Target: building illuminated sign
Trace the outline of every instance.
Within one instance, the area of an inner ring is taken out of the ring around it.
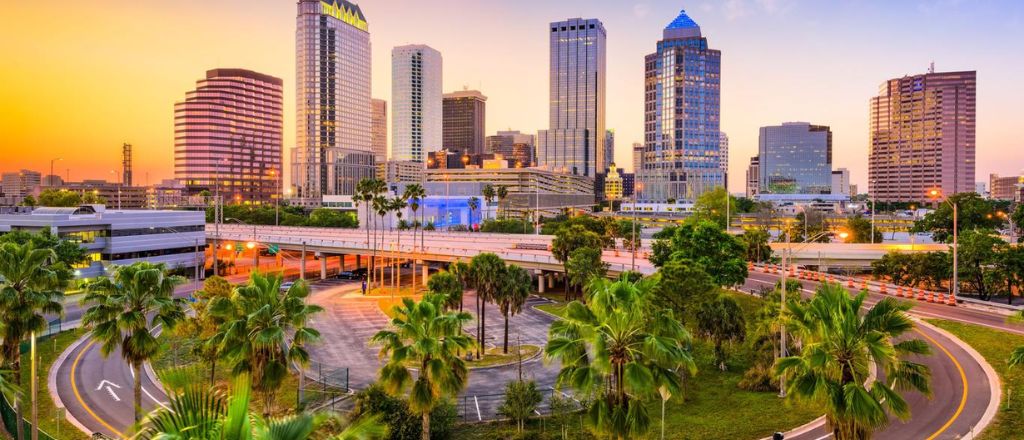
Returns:
[[[322,14],[331,16],[340,20],[356,28],[364,31],[368,31],[368,26],[366,21],[359,17],[359,16],[354,10],[343,3],[329,3],[321,1]]]

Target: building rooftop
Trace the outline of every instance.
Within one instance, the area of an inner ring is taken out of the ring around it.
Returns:
[[[685,10],[681,10],[679,14],[664,30],[663,35],[664,39],[671,39],[690,38],[701,37],[701,31],[699,25],[691,18],[687,14]]]

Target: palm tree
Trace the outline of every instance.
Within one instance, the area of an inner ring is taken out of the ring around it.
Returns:
[[[408,205],[407,199],[404,198],[404,195],[398,195],[392,199],[390,207],[392,211],[394,211],[399,222],[402,222],[403,211]],[[397,234],[397,255],[401,255],[401,228],[399,228]],[[398,285],[396,289],[400,291],[400,278],[401,274],[400,265],[401,265],[400,261],[396,259],[396,264],[398,272],[398,276],[396,277]]]
[[[276,439],[303,440],[308,439],[327,422],[333,419],[345,427],[342,432],[331,438],[338,440],[373,440],[386,438],[386,428],[379,423],[375,417],[368,417],[351,423],[336,415],[324,412],[303,413],[270,419],[263,418],[249,411],[250,393],[250,378],[248,374],[241,374],[236,377],[231,395],[227,395],[213,388],[190,387],[180,394],[172,396],[167,407],[159,407],[148,415],[135,438],[144,440],[157,439],[221,439],[244,440],[269,440]]]
[[[372,204],[373,208],[380,219],[380,226],[381,230],[380,239],[380,247],[383,254],[380,259],[385,260],[386,250],[384,244],[386,240],[384,230],[385,217],[389,213],[391,208],[389,199],[382,195],[379,194],[373,197]],[[381,287],[385,286],[384,276],[385,264],[381,263],[379,273],[380,279],[379,283]]]
[[[907,355],[926,355],[931,351],[923,340],[902,338],[903,334],[913,330],[914,324],[906,313],[913,305],[887,297],[863,313],[861,309],[868,293],[862,292],[852,297],[838,284],[826,284],[819,287],[814,297],[808,302],[787,302],[784,314],[804,346],[799,355],[778,359],[775,371],[788,379],[787,389],[791,395],[810,400],[824,408],[827,421],[836,440],[851,440],[870,439],[874,430],[889,424],[889,412],[904,421],[910,417],[909,407],[899,391],[915,390],[930,396],[930,373],[927,366],[903,359]],[[867,385],[870,365],[878,365],[887,381],[874,381]]]
[[[59,300],[64,294],[59,290],[65,282],[51,266],[58,258],[52,249],[38,249],[30,242],[20,245],[13,243],[6,243],[0,246],[0,336],[2,340],[0,352],[7,369],[13,372],[13,383],[19,387],[21,383],[21,343],[33,333],[44,330],[48,324],[43,313],[62,313],[63,308]],[[16,420],[24,420],[22,397],[15,400]],[[17,423],[16,432],[19,439],[24,437],[24,424]],[[37,426],[33,417],[33,426]]]
[[[169,331],[185,318],[184,301],[173,296],[175,286],[184,282],[183,277],[166,275],[166,266],[143,261],[116,268],[111,278],[102,278],[90,284],[81,304],[93,304],[83,316],[82,323],[85,328],[90,329],[92,337],[100,342],[103,356],[107,356],[116,349],[120,349],[121,355],[136,373],[134,383],[134,419],[137,423],[142,417],[142,366],[160,351],[160,343],[151,331],[160,326]]]
[[[432,294],[444,296],[443,304],[446,310],[453,310],[457,308],[461,313],[464,288],[462,283],[456,275],[447,271],[441,271],[430,277],[427,284],[428,291]]]
[[[492,203],[495,197],[495,191],[494,186],[490,184],[486,184],[482,190],[482,194],[488,206]],[[485,211],[485,217],[487,217],[486,210]]]
[[[470,210],[470,224],[472,221],[473,213],[479,208],[480,200],[479,198],[474,196],[469,199],[467,203]]]
[[[477,347],[477,358],[481,358],[481,352],[485,339],[486,309],[486,303],[494,300],[500,289],[506,272],[505,263],[501,258],[492,253],[481,253],[470,260],[470,269],[473,279],[473,284],[476,288],[478,336]]]
[[[367,237],[367,246],[370,247],[371,240],[370,235],[371,228],[370,223],[372,209],[371,204],[373,197],[373,191],[374,179],[365,178],[358,182],[356,188],[356,193],[353,198],[356,205],[365,204],[366,208],[366,220],[365,225]],[[368,288],[372,288],[373,256],[368,265]],[[376,242],[374,238],[374,247]],[[376,234],[375,228],[373,233]]]
[[[409,206],[412,211],[413,223],[413,249],[415,254],[416,235],[422,223],[422,222],[415,219],[417,213],[426,194],[422,185],[416,183],[405,186],[402,197],[409,201]],[[412,281],[414,292],[416,288],[416,259],[414,256],[412,267]],[[422,251],[422,242],[421,249]]]
[[[732,297],[720,294],[715,298],[701,304],[696,313],[696,325],[698,333],[711,341],[714,345],[714,356],[720,370],[726,371],[726,354],[723,345],[730,342],[742,342],[746,335],[746,323],[740,306]]]
[[[21,398],[21,392],[20,384],[15,384],[12,379],[13,373],[8,370],[0,370],[0,396],[8,401],[18,402]],[[13,439],[10,433],[2,423],[0,423],[0,437],[7,439]],[[35,426],[36,421],[33,419],[33,426]]]
[[[253,377],[254,387],[264,395],[264,415],[269,414],[275,395],[291,364],[307,365],[310,357],[304,346],[319,340],[320,334],[316,329],[307,326],[311,317],[323,310],[319,306],[307,304],[308,286],[304,281],[296,282],[283,293],[280,288],[282,279],[279,275],[264,275],[253,272],[247,285],[237,287],[231,298],[218,297],[212,300],[209,307],[210,314],[223,321],[219,330],[211,339],[211,344],[218,344],[224,357],[232,366],[232,372],[235,376],[245,373]]]
[[[507,207],[503,207],[504,202],[508,195],[508,188],[504,185],[499,185],[497,188],[496,193],[499,203],[499,215],[503,217],[506,215],[505,212],[507,209]]]
[[[494,299],[497,303],[504,318],[504,327],[503,354],[508,354],[509,326],[509,318],[514,315],[520,313],[529,295],[532,285],[532,280],[528,272],[524,269],[516,265],[508,265],[505,269],[505,274]]]
[[[427,295],[420,303],[404,297],[402,305],[393,307],[394,316],[388,329],[380,331],[371,338],[371,343],[381,346],[380,355],[389,359],[380,371],[379,382],[389,394],[400,395],[408,392],[409,409],[422,417],[422,440],[430,440],[430,413],[446,400],[456,397],[466,386],[468,379],[468,369],[458,353],[469,349],[474,345],[472,339],[462,332],[462,326],[473,318],[466,312],[443,312],[443,295]],[[415,381],[409,365],[415,365],[418,370]]]
[[[574,301],[567,306],[565,315],[551,324],[545,356],[562,362],[558,377],[558,385],[569,385],[584,398],[592,399],[592,404],[586,413],[592,431],[619,439],[643,437],[651,424],[644,401],[659,395],[659,389],[666,396],[679,393],[682,372],[695,373],[695,363],[686,348],[690,343],[690,335],[669,309],[657,308],[651,302],[655,280],[647,277],[635,283],[595,278],[588,290],[589,297],[586,303]]]

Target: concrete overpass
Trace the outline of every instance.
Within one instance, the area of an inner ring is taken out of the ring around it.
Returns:
[[[832,243],[811,243],[807,244],[797,243],[792,244],[782,243],[771,243],[770,245],[775,255],[781,256],[784,249],[791,248],[792,262],[797,265],[812,266],[818,266],[824,269],[840,267],[845,268],[868,268],[872,262],[882,258],[886,254],[892,251],[896,251],[908,253],[933,252],[946,252],[950,247],[946,244],[912,244],[908,243],[858,244]]]

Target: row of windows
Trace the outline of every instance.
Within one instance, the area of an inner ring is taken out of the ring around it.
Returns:
[[[113,261],[133,259],[147,258],[170,255],[187,254],[194,253],[196,249],[193,245],[192,247],[187,247],[155,250],[109,254],[102,254],[102,259],[108,261]]]
[[[205,225],[186,225],[188,226],[170,227],[154,227],[130,229],[109,230],[109,236],[114,237],[137,236],[144,235],[178,233],[191,232],[200,232],[205,231]]]

